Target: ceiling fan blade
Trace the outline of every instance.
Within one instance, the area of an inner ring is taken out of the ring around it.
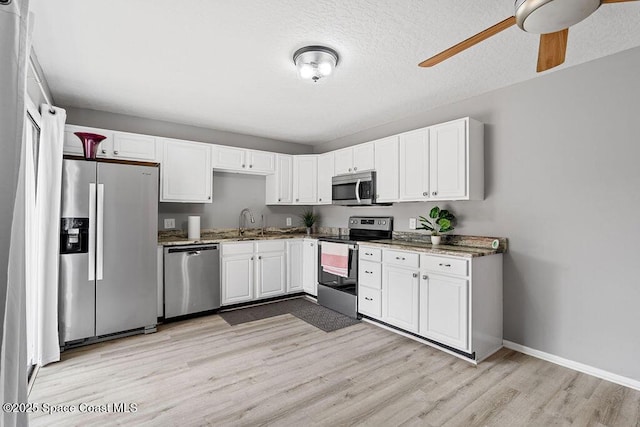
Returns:
[[[639,1],[637,0],[601,0],[601,4],[614,3],[628,2],[635,1]]]
[[[424,61],[419,64],[420,67],[431,67],[451,57],[504,30],[512,26],[516,23],[516,18],[512,16],[463,41]]]
[[[541,72],[555,67],[561,64],[565,61],[565,57],[568,38],[568,28],[563,30],[547,34],[541,34],[540,39],[537,67],[537,72]]]

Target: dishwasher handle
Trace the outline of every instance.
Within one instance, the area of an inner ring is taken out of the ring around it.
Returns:
[[[179,247],[171,248],[167,249],[167,253],[171,254],[172,253],[180,253],[187,252],[187,255],[199,255],[201,251],[214,250],[218,250],[218,245],[212,245],[208,246],[197,246]]]

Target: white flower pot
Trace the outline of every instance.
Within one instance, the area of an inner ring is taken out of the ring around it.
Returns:
[[[432,245],[439,245],[441,241],[441,236],[436,236],[432,235],[431,237],[431,241]]]

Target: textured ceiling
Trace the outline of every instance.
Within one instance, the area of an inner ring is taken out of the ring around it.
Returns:
[[[326,142],[426,110],[535,77],[538,37],[513,27],[431,69],[418,68],[417,63],[513,14],[513,0],[375,0],[239,0],[235,1],[209,0],[30,0],[36,21],[32,41],[56,102],[60,105],[101,110],[307,144]],[[566,62],[552,72],[640,45],[640,2],[606,5],[570,30]],[[296,49],[309,44],[324,44],[337,50],[341,56],[337,70],[325,83],[315,85],[298,79],[291,58]]]

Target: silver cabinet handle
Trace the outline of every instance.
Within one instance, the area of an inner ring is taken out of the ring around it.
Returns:
[[[437,192],[435,191],[431,193],[433,194],[431,195],[436,196],[437,194]]]
[[[428,276],[427,275],[423,275],[422,278],[424,280],[428,279]]]
[[[365,273],[369,274],[373,274],[373,272],[371,271],[366,271],[365,269]]]
[[[423,192],[423,196],[428,196],[428,192]]]
[[[369,301],[373,301],[373,299],[368,297],[365,297],[365,300]]]
[[[451,264],[447,264],[439,263],[438,265],[442,267],[451,267]]]
[[[119,151],[118,150],[114,150],[114,155],[118,155],[119,153]]]
[[[396,257],[397,260],[403,260],[403,261],[407,259],[404,257]]]
[[[374,254],[366,252],[365,255],[370,256],[372,256]]]
[[[191,251],[186,254],[189,256],[199,255],[202,253],[199,251]]]
[[[413,277],[416,278],[418,277],[418,273],[413,273]]]
[[[106,154],[107,152],[107,150],[105,149],[103,149],[101,150],[102,154]]]

